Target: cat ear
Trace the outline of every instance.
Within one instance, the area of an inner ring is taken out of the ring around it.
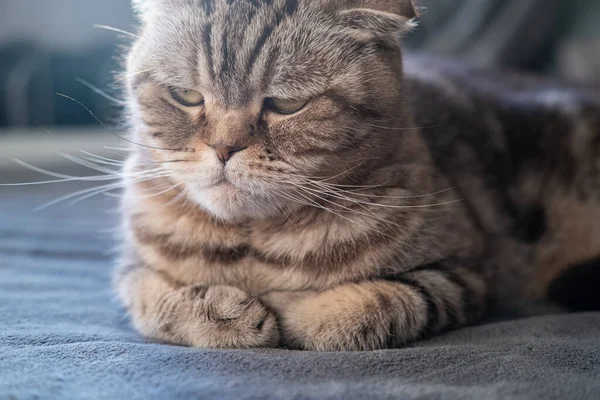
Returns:
[[[419,16],[419,8],[417,5],[417,0],[336,0],[342,3],[346,9],[351,8],[360,8],[367,9],[395,14],[403,17],[409,20]]]
[[[365,43],[375,41],[381,42],[393,47],[397,45],[400,34],[411,30],[415,27],[415,23],[411,20],[402,16],[395,14],[367,9],[349,9],[338,14],[341,22],[349,35],[356,40]]]
[[[365,42],[378,41],[390,46],[397,46],[400,34],[412,30],[416,25],[414,20],[418,15],[418,9],[415,5],[415,0],[346,0],[338,3],[338,6],[343,10],[337,13],[341,22],[348,31],[349,35],[361,42]]]

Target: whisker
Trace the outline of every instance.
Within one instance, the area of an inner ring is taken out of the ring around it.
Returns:
[[[334,190],[334,191],[342,193],[347,193],[352,195],[365,197],[387,199],[411,199],[428,197],[436,195],[445,193],[453,190],[458,187],[452,187],[442,190],[422,195],[399,196],[383,195],[379,195],[363,193],[359,193],[356,191],[349,191],[341,189],[337,187],[331,187],[327,184],[322,183],[318,181],[309,181],[309,183],[328,189]]]
[[[345,171],[326,179],[321,180],[321,182],[326,182],[330,180],[332,180],[341,176],[345,175],[345,174],[350,172],[364,164],[364,162],[362,162],[350,168]]]
[[[278,197],[273,197],[274,202],[275,201],[277,209],[279,210],[280,214],[284,215],[288,221],[294,225],[295,223],[291,220],[290,216],[286,213],[284,208],[281,204],[277,198]]]
[[[361,212],[331,201],[320,196],[317,194],[323,194],[320,192],[316,192],[301,185],[290,182],[285,182],[290,184],[296,188],[295,193],[303,197],[311,203],[299,202],[301,204],[311,207],[316,207],[333,213],[338,216],[354,223],[358,223],[358,222],[345,217],[339,213],[334,212],[330,207],[326,207],[316,202],[312,199],[302,194],[297,190],[302,190],[308,192],[309,195],[317,198],[325,202],[339,207],[352,214],[364,216],[368,218],[372,218],[391,227],[402,228],[397,224],[395,224],[380,217],[364,206],[359,204],[359,206],[370,214],[366,214]],[[385,234],[373,228],[361,225],[369,230],[373,230],[381,234]],[[277,192],[281,197],[285,197],[281,191]],[[298,199],[290,199],[290,200],[298,202]]]
[[[288,193],[281,192],[277,192],[276,195],[283,198],[297,203],[305,206],[313,208],[314,207],[325,210],[326,208],[312,201],[310,202],[303,201],[302,199],[299,199]]]
[[[107,192],[109,193],[103,193],[102,195],[109,197],[114,198],[120,199],[124,197],[120,194],[113,193]]]
[[[140,38],[141,37],[130,32],[114,27],[106,25],[100,24],[95,24],[94,23],[93,28],[105,30],[123,34],[129,36],[136,38]]]
[[[367,206],[386,208],[407,209],[429,208],[447,205],[463,201],[462,199],[454,200],[446,202],[442,202],[438,203],[421,205],[390,205],[370,202],[362,200],[357,199],[353,199],[349,197],[336,193],[332,191],[329,191],[328,194],[339,199],[349,201],[358,204],[369,205]]]
[[[117,167],[122,167],[123,165],[123,163],[118,163],[94,159],[93,157],[81,156],[80,158],[83,160],[89,161],[100,165],[105,165]]]
[[[181,151],[184,150],[180,148],[176,149],[163,148],[141,144],[130,140],[118,134],[107,127],[89,108],[79,101],[71,97],[61,93],[56,92],[56,94],[67,99],[72,101],[79,105],[85,110],[104,128],[109,132],[122,140],[135,145],[143,147],[157,150],[172,151]]]
[[[396,228],[401,228],[401,226],[385,219],[377,215],[373,211],[369,210],[363,205],[355,203],[360,206],[368,212],[367,214],[339,204],[321,197],[314,192],[316,191],[311,191],[312,195],[326,202],[341,208],[351,213],[358,215],[364,216],[368,218],[372,218],[389,226],[398,227]],[[303,188],[304,190],[308,190],[307,188]],[[323,193],[318,193],[321,194]]]
[[[189,193],[189,189],[188,188],[184,188],[179,195],[178,195],[172,200],[168,202],[165,206],[170,206],[176,204],[179,200],[184,199],[184,205],[187,198],[187,194]]]
[[[9,187],[30,186],[34,186],[50,184],[56,184],[69,182],[80,181],[84,179],[77,178],[73,178],[71,179],[67,179],[51,180],[47,181],[29,182],[14,183],[8,184],[0,184],[0,187]]]
[[[130,148],[126,148],[109,146],[104,146],[104,149],[117,151],[126,152],[134,152],[135,150]]]
[[[118,99],[108,94],[104,91],[100,89],[92,84],[78,77],[74,80],[82,84],[90,89],[95,93],[116,104],[122,105],[126,105],[128,103],[126,102]]]
[[[326,182],[326,180],[315,180],[315,177],[297,174],[291,174],[294,178],[295,177],[311,181],[315,183],[323,183],[330,186],[334,187],[345,188],[354,188],[364,190],[379,188],[390,187],[393,185],[389,184],[365,185],[336,184],[330,182]]]
[[[64,158],[77,164],[99,172],[103,172],[109,174],[116,175],[120,175],[121,171],[118,169],[105,168],[92,162],[86,160],[80,157],[64,153],[58,152],[59,155]]]
[[[153,170],[143,171],[132,173],[124,173],[117,171],[112,171],[106,175],[88,176],[76,176],[59,173],[38,167],[35,166],[19,159],[13,159],[14,162],[26,168],[39,173],[60,179],[34,182],[24,182],[5,184],[0,184],[0,187],[34,186],[50,184],[56,184],[72,182],[98,182],[115,180],[130,177],[135,178],[164,171],[160,167]]]
[[[126,163],[122,160],[117,160],[105,157],[99,156],[95,154],[82,150],[78,150],[82,153],[90,156],[96,159],[105,161],[110,162],[124,164]]]
[[[119,160],[115,160],[104,157],[99,156],[95,154],[85,151],[81,149],[75,149],[75,150],[83,153],[93,157],[96,159],[108,161],[119,162]],[[42,124],[38,121],[36,121],[41,128],[49,135],[55,137],[57,137],[55,135]],[[70,147],[67,143],[63,142],[61,143],[66,147]],[[98,162],[97,160],[89,160],[91,161]]]
[[[309,191],[327,196],[328,195],[334,198],[347,201],[353,204],[358,205],[374,217],[379,220],[384,221],[380,216],[376,215],[373,211],[368,209],[365,204],[358,202],[351,198],[332,191],[325,188],[320,188],[320,190],[316,189],[312,189],[308,187],[304,187],[304,189]],[[336,202],[332,204],[337,204]],[[350,210],[354,212],[354,210]],[[337,205],[340,206],[342,205]]]
[[[151,195],[140,196],[136,198],[146,199],[160,196],[161,195],[169,192],[184,184],[185,183],[181,182],[180,183],[170,186],[166,189],[159,191],[161,192],[151,194]]]
[[[370,231],[373,231],[377,233],[388,237],[394,239],[391,235],[386,234],[372,227],[367,226],[359,222],[354,220],[334,211],[327,207],[318,204],[313,201],[308,197],[302,194],[303,193],[295,192],[306,199],[310,202],[313,203],[313,207],[317,207],[335,215],[338,217],[343,219],[351,223],[355,224],[364,228]]]
[[[39,212],[44,210],[54,205],[58,204],[62,202],[78,196],[87,194],[88,193],[98,191],[99,189],[110,188],[111,190],[122,186],[123,182],[113,183],[114,184],[103,185],[99,187],[95,187],[82,190],[60,197],[48,202],[43,204],[35,209],[34,208],[34,212]]]
[[[44,204],[35,209],[34,211],[38,212],[65,201],[84,195],[84,199],[76,200],[73,204],[91,197],[94,195],[100,194],[104,191],[109,191],[121,187],[126,183],[121,180],[118,182],[109,184],[81,190],[60,197]],[[135,181],[140,182],[155,179],[159,177],[154,175],[139,179]]]
[[[196,160],[190,160],[183,159],[179,160],[174,160],[158,161],[154,161],[148,163],[150,164],[167,164],[176,163],[189,162],[193,162]]]
[[[108,186],[104,188],[97,188],[97,190],[73,200],[68,204],[70,205],[74,205],[92,197],[109,192],[115,189],[122,187],[122,184],[114,184],[112,187]]]
[[[379,129],[398,131],[410,131],[435,128],[440,126],[439,124],[435,125],[428,126],[406,127],[400,127],[384,126],[375,124],[371,124],[365,123],[365,126],[367,126]]]
[[[78,198],[68,204],[73,205],[92,197],[97,195],[104,194],[120,187],[124,185],[122,182],[119,186],[112,188],[105,188]],[[162,176],[156,176],[152,175],[144,179],[139,179],[135,182],[141,182],[159,178]],[[147,197],[153,197],[168,192],[181,184],[179,184],[172,187],[167,190],[160,192],[162,193],[154,194]],[[141,197],[146,199],[146,196]]]
[[[125,74],[108,85],[109,87],[113,87],[118,83],[129,78],[134,76],[153,71],[150,69],[146,69],[148,70],[144,70],[129,74]]]
[[[40,168],[19,159],[13,159],[14,162],[31,170],[51,177],[60,178],[60,180],[54,182],[59,183],[69,181],[92,181],[109,180],[108,175],[81,177],[57,173],[52,171]],[[43,182],[39,182],[36,184],[41,184],[46,184]],[[7,185],[16,185],[14,184],[4,184]],[[36,182],[32,183],[27,184],[35,184]],[[52,182],[54,181],[45,181],[48,182]]]

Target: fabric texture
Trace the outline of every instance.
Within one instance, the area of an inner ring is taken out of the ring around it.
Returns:
[[[186,348],[148,342],[133,331],[112,293],[110,279],[112,264],[110,250],[114,244],[108,231],[116,228],[115,199],[101,196],[75,205],[61,204],[35,214],[32,210],[45,201],[69,192],[74,188],[54,187],[44,189],[0,189],[0,399],[400,399],[600,399],[600,313],[569,314],[560,310],[512,309],[477,326],[446,334],[399,349],[360,353],[317,353],[282,350],[219,351]]]

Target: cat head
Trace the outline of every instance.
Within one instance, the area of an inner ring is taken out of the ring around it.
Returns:
[[[412,20],[416,15],[414,4],[408,0],[135,0],[134,5],[142,22],[139,38],[128,56],[127,71],[131,117],[137,149],[144,159],[161,165],[172,181],[185,187],[186,196],[218,219],[266,218],[279,210],[313,202],[323,184],[350,183],[393,158],[402,134],[394,130],[410,123],[404,111],[402,95],[402,66],[398,35],[412,28]]]

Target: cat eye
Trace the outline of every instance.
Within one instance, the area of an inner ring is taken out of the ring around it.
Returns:
[[[174,99],[181,104],[188,107],[196,107],[201,105],[204,103],[204,99],[203,95],[199,92],[194,90],[186,89],[177,89],[173,88],[169,91]]]
[[[287,100],[272,98],[268,98],[265,103],[265,107],[276,112],[277,113],[285,115],[290,115],[298,112],[302,109],[308,104],[308,100]]]

